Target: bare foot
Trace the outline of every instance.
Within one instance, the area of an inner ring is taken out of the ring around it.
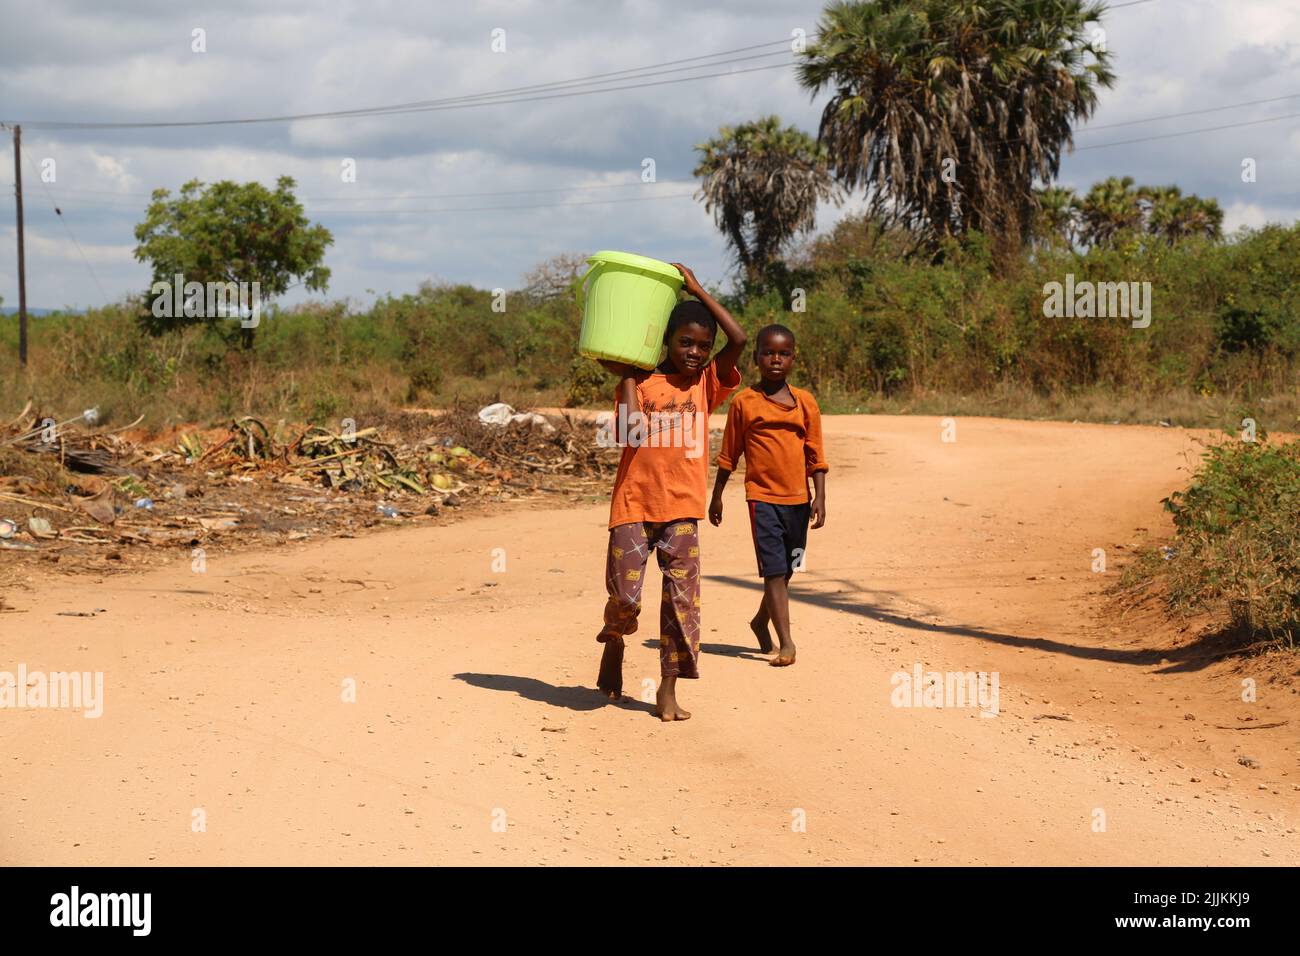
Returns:
[[[619,701],[622,696],[622,668],[624,653],[624,642],[621,637],[608,636],[601,642],[605,645],[601,660],[597,683],[599,691],[606,695],[610,701]]]
[[[667,722],[691,719],[691,714],[683,709],[677,702],[675,698],[675,678],[664,678],[656,695],[656,701],[655,714],[660,717],[661,721]]]
[[[686,711],[679,706],[675,706],[667,710],[664,710],[657,707],[655,712],[660,718],[664,722],[687,720],[691,718],[691,713]]]
[[[790,666],[794,664],[796,659],[796,650],[793,644],[782,646],[779,651],[778,656],[770,661],[770,666],[779,667]]]
[[[767,625],[767,620],[764,618],[760,627],[759,618],[751,619],[750,625],[751,629],[757,638],[761,653],[767,654],[773,652],[774,646],[770,632]]]

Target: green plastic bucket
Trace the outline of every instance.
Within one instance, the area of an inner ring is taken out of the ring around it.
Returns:
[[[615,251],[600,251],[588,258],[591,268],[580,282],[586,286],[585,307],[579,342],[579,353],[585,357],[623,362],[645,369],[653,369],[658,363],[669,315],[677,302],[677,293],[684,282],[681,273],[670,264],[639,255]]]

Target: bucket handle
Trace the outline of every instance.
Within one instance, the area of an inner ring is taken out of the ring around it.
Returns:
[[[599,269],[608,264],[605,260],[597,260],[593,263],[591,259],[586,260],[591,264],[589,269],[582,275],[573,281],[571,287],[571,291],[576,302],[581,303],[585,294],[586,285],[589,279],[593,278]]]

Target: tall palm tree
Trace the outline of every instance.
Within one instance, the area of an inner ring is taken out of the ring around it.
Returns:
[[[821,201],[841,198],[829,172],[826,152],[815,140],[792,125],[783,128],[777,116],[770,116],[734,127],[721,127],[718,136],[696,146],[701,158],[692,175],[703,179],[699,195],[725,236],[750,287],[760,286],[768,268],[793,236],[814,229],[817,205]]]
[[[822,114],[818,140],[828,147],[835,179],[850,188],[866,186],[874,202],[937,245],[941,238],[974,229],[993,234],[1009,252],[1029,237],[1035,205],[1033,182],[1052,182],[1058,171],[1062,149],[1072,145],[1071,126],[1094,112],[1100,88],[1114,85],[1108,54],[1089,27],[1104,14],[1105,4],[1088,0],[866,0],[862,2],[834,2],[825,7],[816,42],[810,45],[799,68],[800,83],[814,94],[828,88],[832,95]]]

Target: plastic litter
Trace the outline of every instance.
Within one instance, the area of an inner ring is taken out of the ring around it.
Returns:
[[[399,517],[399,513],[397,509],[391,505],[382,503],[378,503],[376,507],[377,512],[381,513],[384,517],[391,518],[395,518]]]
[[[33,536],[43,538],[52,538],[57,536],[48,520],[44,518],[33,516],[28,519],[28,528]]]
[[[0,519],[0,539],[11,539],[18,529],[17,523],[9,519]]]
[[[134,505],[137,508],[148,510],[153,510],[154,504],[151,498],[143,497],[135,500]]]
[[[536,413],[517,413],[513,407],[506,403],[500,402],[485,406],[478,411],[478,420],[484,424],[503,426],[520,423],[526,423],[540,425],[544,433],[549,434],[555,431],[554,426],[549,423],[544,416]]]

